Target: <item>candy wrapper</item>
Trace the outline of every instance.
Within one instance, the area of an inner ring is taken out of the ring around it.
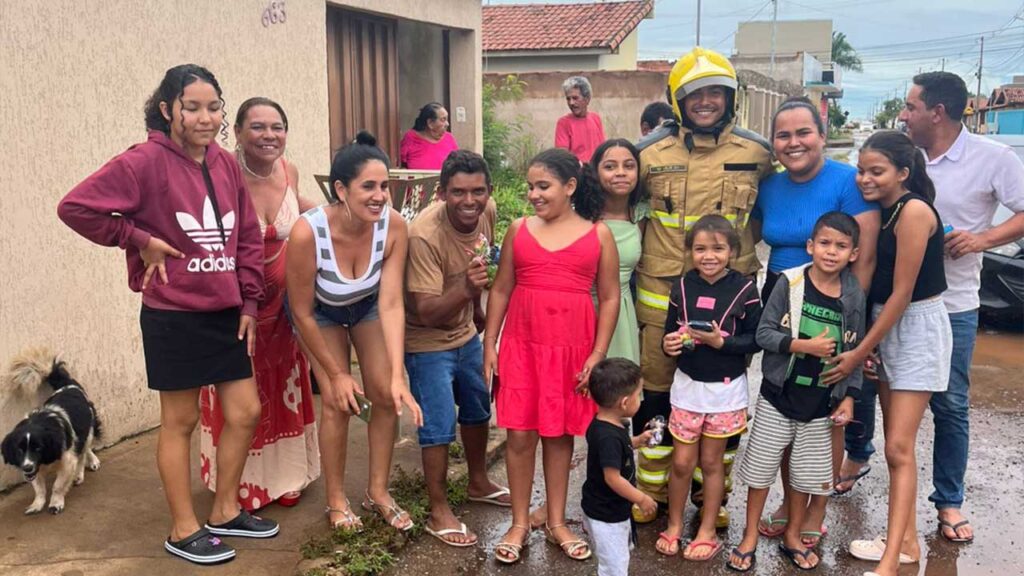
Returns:
[[[663,416],[657,415],[645,424],[645,430],[651,430],[652,433],[650,438],[647,443],[648,447],[654,447],[659,445],[662,443],[664,436],[664,431],[666,427],[666,421]]]
[[[478,258],[486,265],[488,278],[488,288],[492,285],[496,275],[498,262],[500,258],[500,247],[496,245],[491,245],[485,234],[480,234],[476,242],[472,251],[466,249],[467,253],[475,259]]]

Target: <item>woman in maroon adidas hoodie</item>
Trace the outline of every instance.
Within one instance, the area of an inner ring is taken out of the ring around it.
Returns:
[[[67,194],[58,207],[59,217],[76,232],[99,245],[119,247],[125,251],[130,289],[142,293],[141,326],[149,387],[160,392],[161,420],[157,453],[158,466],[173,521],[165,550],[200,565],[233,559],[235,551],[216,536],[272,537],[278,533],[277,523],[250,515],[239,508],[237,491],[251,437],[260,416],[260,404],[250,361],[254,348],[256,308],[263,295],[262,263],[263,249],[258,222],[236,160],[216,144],[215,137],[224,127],[224,102],[215,76],[203,67],[190,64],[172,67],[144,107],[148,139],[114,158]],[[216,494],[207,524],[201,528],[192,505],[190,479],[190,436],[200,416],[198,399],[201,386],[215,384],[225,421],[218,452]]]

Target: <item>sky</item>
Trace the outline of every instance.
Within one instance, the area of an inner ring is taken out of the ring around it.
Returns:
[[[778,20],[833,19],[833,30],[844,32],[850,44],[861,53],[864,73],[843,72],[844,97],[839,104],[854,118],[867,118],[877,101],[906,94],[904,86],[918,71],[939,70],[945,57],[945,69],[961,75],[972,92],[976,91],[980,37],[985,36],[985,52],[982,70],[982,94],[987,95],[996,87],[1009,82],[1013,74],[1024,75],[1024,1],[1015,0],[778,0]],[[675,59],[692,47],[696,40],[697,0],[656,0],[653,19],[644,20],[639,27],[639,59]],[[769,20],[771,16],[771,0],[702,0],[701,45],[729,55],[732,51],[735,32],[739,23],[746,21]],[[484,4],[525,3],[513,0],[484,0]]]

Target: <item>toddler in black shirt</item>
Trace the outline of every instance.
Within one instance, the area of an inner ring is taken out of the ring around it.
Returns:
[[[631,528],[631,508],[634,503],[646,514],[654,514],[657,506],[654,500],[635,487],[635,468],[633,450],[649,440],[650,430],[631,439],[623,422],[633,416],[639,408],[641,388],[640,368],[630,360],[619,358],[602,360],[592,371],[589,380],[589,390],[598,407],[598,412],[587,429],[586,438],[588,444],[587,475],[582,491],[582,506],[586,530],[591,536],[598,563],[598,576],[626,576],[628,572]]]

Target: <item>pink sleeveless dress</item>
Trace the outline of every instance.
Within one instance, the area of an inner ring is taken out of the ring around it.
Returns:
[[[597,409],[592,399],[576,393],[576,377],[593,348],[596,329],[596,315],[591,293],[596,278],[601,249],[596,226],[570,245],[553,253],[542,247],[533,236],[524,220],[513,242],[513,255],[516,283],[511,296],[500,341],[498,368],[500,383],[495,399],[498,426],[515,430],[536,430],[542,437],[583,436]]]

